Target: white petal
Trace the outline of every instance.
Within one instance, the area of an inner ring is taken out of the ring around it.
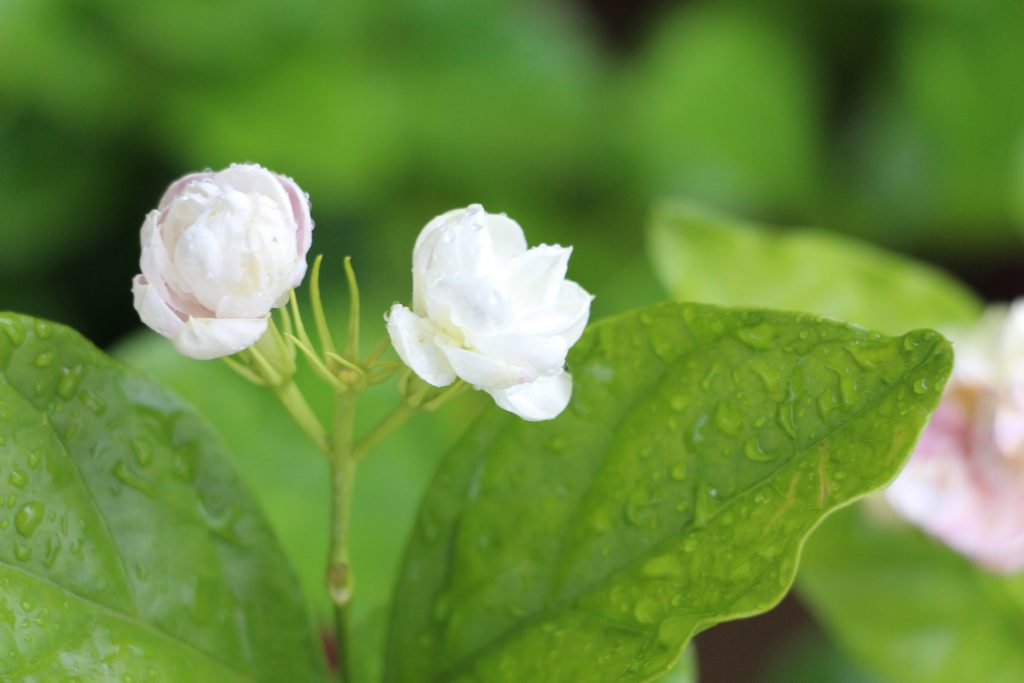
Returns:
[[[244,164],[232,164],[227,168],[214,174],[213,181],[222,188],[228,187],[246,194],[268,196],[275,200],[278,205],[284,208],[288,208],[287,215],[297,225],[296,217],[291,209],[292,205],[285,186],[281,182],[276,174],[257,164],[248,163]]]
[[[503,390],[489,391],[499,407],[515,414],[528,421],[550,420],[558,416],[568,404],[572,391],[572,379],[570,373],[564,372],[556,376],[544,376],[531,383],[517,385]]]
[[[216,175],[211,171],[200,172],[188,174],[180,178],[171,184],[159,201],[158,208],[163,209],[168,205],[191,183],[198,180],[206,180]]]
[[[179,332],[183,324],[182,318],[174,312],[160,296],[156,288],[149,284],[144,275],[137,275],[133,280],[133,290],[134,306],[142,321],[153,330],[166,337],[170,338]]]
[[[515,291],[517,300],[532,306],[551,305],[555,304],[567,272],[568,263],[573,248],[566,248],[556,245],[539,245],[509,260],[504,278],[511,286],[510,290]]]
[[[506,388],[525,381],[532,381],[537,372],[529,368],[517,367],[495,358],[484,355],[475,351],[443,343],[439,346],[446,356],[452,368],[457,376],[475,387],[487,390]]]
[[[156,289],[160,297],[176,310],[187,316],[206,317],[213,315],[212,311],[201,305],[189,294],[182,293],[179,288],[184,289],[177,271],[172,262],[162,235],[160,225],[160,215],[158,211],[151,211],[145,219],[141,233],[141,242],[142,250],[140,264],[142,273],[149,285]]]
[[[228,319],[218,318],[189,318],[171,340],[175,347],[182,354],[195,359],[206,360],[227,356],[243,350],[255,344],[267,329],[269,319],[265,318]]]
[[[289,177],[276,174],[290,201],[290,205],[297,225],[296,241],[299,258],[295,268],[291,288],[299,287],[306,272],[307,266],[305,257],[311,245],[314,223],[311,216],[311,209],[308,195]]]
[[[427,295],[427,308],[431,318],[443,322],[451,322],[453,326],[464,333],[491,334],[509,324],[512,314],[510,303],[504,295],[486,278],[460,276],[439,280]]]
[[[436,217],[427,224],[418,236],[413,254],[414,310],[421,315],[424,311],[423,292],[439,279],[461,275],[494,278],[501,262],[523,254],[526,250],[526,241],[521,226],[503,214],[488,214],[478,203],[468,207],[451,211]]]
[[[594,297],[573,281],[566,280],[562,283],[556,304],[549,308],[532,311],[521,318],[520,329],[526,333],[536,335],[559,335],[570,347],[580,338],[589,318],[590,306]]]
[[[486,214],[485,222],[487,231],[490,238],[492,254],[498,259],[511,259],[524,253],[527,249],[527,243],[522,227],[515,221],[502,213],[500,214]]]
[[[402,361],[408,366],[423,380],[434,386],[445,386],[455,381],[455,374],[445,355],[438,347],[434,340],[437,328],[428,320],[416,315],[406,307],[395,303],[386,317],[387,328],[392,344]]]
[[[533,368],[536,375],[552,374],[564,366],[569,348],[568,344],[560,336],[540,337],[517,333],[508,333],[489,336],[467,335],[467,340],[472,347],[486,356],[499,359],[510,365]]]

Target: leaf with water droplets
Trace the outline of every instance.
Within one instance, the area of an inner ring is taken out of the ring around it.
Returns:
[[[804,311],[851,322],[894,335],[918,327],[933,327],[975,320],[982,304],[970,291],[951,277],[934,268],[854,239],[823,231],[801,230],[778,232],[764,226],[732,218],[696,204],[678,201],[657,205],[648,232],[648,251],[658,277],[674,299],[728,305],[755,306]],[[750,329],[743,339],[753,345],[767,342],[762,331]]]
[[[8,683],[75,680],[140,680],[168,683],[318,681],[327,675],[302,595],[258,507],[239,482],[216,435],[192,409],[155,382],[114,361],[67,328],[18,315],[0,314],[0,539],[0,679]]]
[[[892,683],[962,683],[969,680],[990,683],[1018,683],[1024,680],[1024,574],[1005,576],[987,572],[917,529],[898,520],[880,506],[855,506],[838,513],[819,526],[806,545],[798,582],[799,591],[827,628],[859,661]]]
[[[694,633],[720,622],[767,610],[790,588],[802,541],[826,514],[889,481],[899,469],[935,405],[952,365],[951,347],[938,333],[921,330],[897,339],[803,314],[679,304],[664,304],[593,325],[569,356],[576,384],[571,405],[556,421],[529,424],[496,409],[488,411],[446,458],[420,512],[432,533],[414,532],[395,593],[384,680],[388,683],[453,683],[460,681],[559,683],[640,683],[666,674]],[[822,395],[830,397],[827,411],[818,407]],[[928,392],[914,390],[926,378]]]

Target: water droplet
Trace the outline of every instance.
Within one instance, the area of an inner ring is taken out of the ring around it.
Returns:
[[[775,339],[778,333],[777,329],[769,323],[762,323],[755,326],[738,330],[736,333],[737,338],[746,345],[756,350],[767,350],[775,347]]]
[[[35,450],[29,453],[28,460],[29,467],[33,469],[37,467],[41,459],[41,450]]]
[[[701,382],[701,388],[706,391],[709,390],[714,379],[722,370],[722,365],[717,361],[715,361]]]
[[[742,417],[736,408],[730,404],[724,401],[719,403],[715,413],[714,420],[715,426],[722,432],[728,436],[737,436],[742,426]]]
[[[687,407],[689,400],[686,396],[682,395],[674,395],[670,401],[670,405],[672,409],[678,412],[682,412]]]
[[[829,416],[839,404],[839,400],[835,395],[832,390],[828,390],[819,395],[817,402],[818,413],[823,420],[827,420]]]
[[[777,455],[767,452],[762,446],[759,438],[755,437],[750,439],[745,443],[744,450],[745,454],[750,460],[758,462],[768,462],[774,460]]]
[[[41,320],[36,320],[34,326],[36,335],[41,339],[48,339],[52,334],[52,326],[48,322]]]
[[[149,443],[142,439],[138,438],[131,439],[131,446],[137,463],[141,466],[145,467],[152,463],[152,451]]]
[[[653,557],[645,563],[642,568],[643,574],[649,577],[656,578],[660,578],[678,576],[683,572],[683,568],[677,556],[669,554]]]
[[[856,341],[845,348],[854,361],[861,369],[870,370],[875,368],[875,362],[866,355],[866,350],[862,348]]]
[[[659,602],[653,598],[649,597],[644,597],[636,602],[634,609],[634,617],[640,624],[648,624],[655,623],[658,619],[660,608]]]
[[[106,407],[96,394],[87,390],[81,393],[83,402],[92,412],[98,416],[104,415]]]
[[[656,500],[652,499],[646,488],[642,487],[631,493],[625,507],[625,513],[627,521],[636,526],[645,527],[656,527],[658,523],[658,519],[656,511],[654,507]]]
[[[133,472],[123,461],[119,461],[115,466],[113,473],[116,478],[131,487],[149,496],[154,495],[154,487],[152,482],[145,478]]]
[[[77,366],[73,368],[65,368],[64,373],[58,384],[57,391],[58,396],[65,400],[70,400],[76,393],[80,384],[83,374],[83,370],[82,366]]]
[[[19,541],[15,546],[15,555],[18,560],[24,562],[30,560],[32,556],[32,552],[30,548]]]
[[[16,514],[15,519],[15,526],[19,534],[27,538],[31,536],[39,525],[44,520],[45,507],[43,503],[36,501],[32,501],[23,505]]]
[[[46,554],[44,558],[44,563],[47,568],[52,568],[56,561],[62,546],[62,542],[59,536],[55,535],[51,535],[47,541],[46,550]]]
[[[687,473],[686,466],[682,464],[677,464],[672,467],[670,471],[670,475],[673,479],[677,481],[681,481],[685,479]]]
[[[19,488],[24,488],[28,482],[28,478],[24,471],[17,469],[12,469],[8,477],[8,481],[10,484]]]
[[[38,354],[34,361],[34,365],[39,368],[47,367],[52,364],[54,357],[53,352],[46,351]]]
[[[14,346],[18,346],[23,343],[25,336],[25,330],[19,321],[8,318],[0,318],[0,326],[2,326],[6,335]]]
[[[920,377],[913,385],[913,390],[915,394],[922,395],[928,392],[929,387],[927,377]]]

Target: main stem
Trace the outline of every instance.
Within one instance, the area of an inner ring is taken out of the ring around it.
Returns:
[[[352,501],[356,471],[356,462],[353,439],[355,411],[355,397],[353,393],[345,393],[338,396],[327,454],[330,462],[332,489],[332,534],[327,576],[328,589],[334,605],[337,651],[340,677],[344,683],[352,683],[350,635],[351,629],[349,606],[352,590],[352,580],[348,544]]]

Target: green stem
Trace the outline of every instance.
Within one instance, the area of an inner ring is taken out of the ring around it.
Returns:
[[[380,421],[365,435],[357,442],[354,448],[354,458],[358,461],[363,459],[392,433],[420,410],[403,400],[395,410]]]
[[[349,554],[348,543],[356,469],[353,440],[355,409],[355,396],[351,394],[340,394],[337,398],[335,415],[328,454],[331,466],[332,498],[332,534],[327,576],[328,589],[335,608],[336,639],[341,677],[345,683],[352,683],[350,637],[351,629],[349,609],[353,583]]]
[[[325,430],[293,380],[284,384],[271,386],[275,395],[290,414],[298,425],[314,442],[322,452],[326,453],[331,449]]]

